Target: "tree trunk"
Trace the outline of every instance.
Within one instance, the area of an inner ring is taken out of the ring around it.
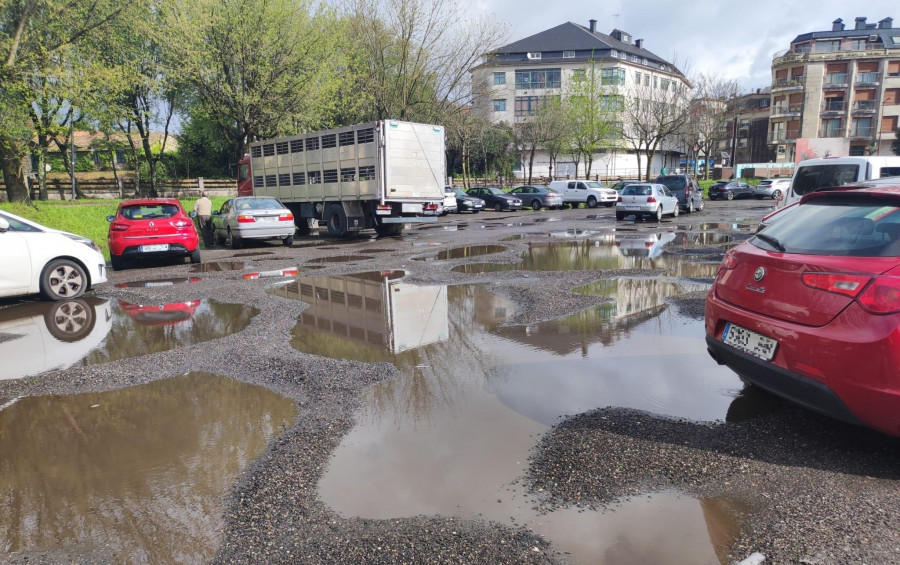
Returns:
[[[533,164],[535,156],[535,148],[532,148],[530,152],[529,162],[528,169],[528,185],[532,184],[533,170]]]
[[[637,168],[638,180],[643,180],[641,177],[641,166],[642,168],[641,161],[641,150],[636,148],[635,153],[635,154],[637,162]]]
[[[0,163],[6,187],[7,198],[9,202],[31,203],[25,176],[24,160],[27,156],[23,144],[10,138],[4,133],[0,133]]]

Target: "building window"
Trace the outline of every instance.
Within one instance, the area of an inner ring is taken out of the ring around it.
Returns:
[[[668,90],[670,87],[670,83],[671,81],[667,79],[661,79],[660,82],[660,88],[663,90]]]
[[[641,83],[641,74],[643,74],[639,71],[635,71],[634,75],[635,77],[635,83],[636,85],[640,85]]]
[[[614,112],[624,110],[624,97],[619,95],[603,95],[601,97],[600,106],[602,110],[609,112]]]
[[[626,73],[625,69],[619,68],[606,68],[601,70],[601,84],[606,85],[625,85]]]
[[[493,72],[493,85],[506,85],[506,72]]]
[[[816,43],[816,53],[827,53],[836,52],[840,50],[840,40],[817,40]]]
[[[639,57],[636,55],[632,55],[631,58],[631,62],[636,63],[640,62],[639,61]]]
[[[850,136],[853,137],[872,137],[874,133],[874,128],[872,125],[872,119],[870,116],[865,118],[857,118],[852,121]]]
[[[655,89],[659,87],[658,80],[659,77],[658,76],[654,76],[653,79],[653,85],[654,89]]]
[[[538,110],[544,107],[548,101],[558,101],[560,97],[558,96],[527,96],[523,97],[515,97],[515,107],[514,112],[516,117],[524,117],[536,114]]]
[[[623,52],[621,53],[620,54],[620,59],[623,60],[627,60],[627,54]]]
[[[577,81],[581,81],[585,80],[586,74],[586,73],[585,69],[576,69],[574,70],[573,71],[573,80]]]
[[[650,85],[650,79],[651,77],[649,73],[645,73],[647,74],[644,74],[644,85],[645,87],[649,87]]]
[[[842,119],[822,119],[821,136],[819,137],[827,138],[842,137]]]
[[[564,51],[563,54],[563,58],[574,58],[575,56],[575,51]]]
[[[793,49],[794,53],[803,54],[810,53],[811,47],[810,42],[805,42],[807,43],[796,44]]]
[[[867,39],[850,39],[850,50],[855,51],[859,51],[867,49]]]
[[[560,88],[561,84],[561,69],[556,68],[554,69],[528,70],[515,70],[515,89],[533,89]]]
[[[530,52],[527,54],[527,58],[531,60],[539,60],[542,58],[542,54],[539,52]]]
[[[498,112],[502,112],[506,110],[506,99],[493,99],[493,111]]]
[[[851,145],[849,149],[849,156],[864,156],[865,152],[865,145]]]
[[[648,60],[646,58],[642,58],[641,61],[642,64],[646,66],[647,64],[648,66]]]
[[[610,52],[610,56],[613,58],[618,58],[618,51],[614,49],[613,48]]]

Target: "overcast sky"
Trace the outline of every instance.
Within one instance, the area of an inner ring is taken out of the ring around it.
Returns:
[[[508,25],[510,43],[569,21],[587,26],[590,19],[596,19],[598,31],[608,34],[614,27],[629,32],[635,39],[643,38],[645,48],[679,66],[684,71],[710,73],[737,80],[745,91],[770,85],[772,54],[788,48],[791,40],[801,33],[830,30],[833,20],[841,17],[848,28],[852,28],[855,17],[866,17],[869,24],[890,16],[895,19],[894,27],[900,27],[900,3],[877,0],[862,1],[855,8],[845,0],[758,0],[706,2],[686,1],[679,2],[656,0],[607,1],[567,0],[558,3],[546,0],[472,0],[475,10],[494,15],[495,19]]]

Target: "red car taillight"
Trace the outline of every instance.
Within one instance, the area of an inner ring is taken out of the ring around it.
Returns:
[[[856,297],[865,286],[872,278],[865,275],[841,274],[831,273],[804,273],[801,278],[804,284],[809,287],[852,297]]]
[[[424,210],[429,211],[436,211],[438,208],[438,204],[428,203],[424,205]]]
[[[184,229],[189,227],[193,227],[193,223],[189,221],[183,220],[178,220],[172,223],[178,229]]]
[[[113,231],[125,231],[130,228],[128,224],[114,222],[110,225],[110,229]]]
[[[865,289],[859,296],[857,300],[864,309],[874,314],[889,314],[900,312],[900,278],[896,277],[882,276],[876,278]]]
[[[720,265],[720,269],[732,270],[732,269],[736,268],[739,262],[737,258],[734,254],[729,251],[724,256]]]
[[[617,202],[623,202],[622,198],[620,195],[617,199]]]
[[[655,203],[658,201],[652,196],[648,196],[646,202],[649,203]]]
[[[240,223],[250,223],[255,222],[255,218],[253,216],[239,215],[237,218],[237,222]]]
[[[293,214],[291,213],[285,213],[287,214],[283,214],[279,217],[279,221],[293,221]]]

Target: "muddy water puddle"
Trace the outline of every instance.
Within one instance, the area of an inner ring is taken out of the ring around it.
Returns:
[[[563,271],[620,269],[663,269],[672,271],[675,276],[689,276],[693,278],[713,278],[718,265],[703,265],[690,262],[679,256],[664,253],[665,247],[676,238],[676,234],[671,232],[657,233],[609,234],[585,241],[530,243],[519,263],[470,263],[453,267],[451,271],[472,274],[477,274],[518,270],[529,271]]]
[[[246,257],[251,257],[251,258],[269,255],[273,255],[275,252],[263,251],[261,252],[247,252],[234,254],[233,257],[237,258]]]
[[[723,420],[742,387],[734,373],[715,364],[706,353],[702,321],[685,318],[666,302],[668,297],[705,290],[708,286],[647,279],[622,279],[606,287],[582,290],[608,299],[598,306],[547,323],[503,327],[516,310],[514,304],[479,285],[415,286],[391,276],[369,274],[365,279],[351,275],[299,279],[280,292],[309,303],[293,331],[292,345],[301,351],[335,358],[394,363],[400,371],[398,379],[373,386],[365,395],[353,429],[344,437],[318,487],[321,499],[344,516],[386,519],[424,514],[481,518],[527,526],[571,554],[576,563],[597,563],[625,549],[639,555],[671,555],[685,563],[717,562],[716,552],[728,547],[736,533],[712,541],[702,533],[717,526],[707,511],[708,502],[674,494],[659,494],[603,512],[568,509],[542,515],[532,509],[537,503],[515,483],[526,472],[529,450],[559,417],[605,406],[620,406],[700,421]],[[604,537],[597,532],[600,527],[624,534],[634,547],[619,548],[619,535]],[[652,513],[657,521],[641,520]]]
[[[509,248],[499,245],[475,245],[445,250],[440,252],[422,257],[415,258],[415,260],[428,262],[445,260],[460,259],[497,253],[505,251]]]
[[[66,547],[82,547],[86,552],[97,551],[99,560],[120,563],[207,563],[215,556],[223,527],[224,499],[241,473],[296,416],[295,402],[264,389],[215,375],[192,373],[139,386],[104,393],[20,398],[0,411],[0,547],[5,552],[38,552]]]
[[[222,272],[227,271],[240,270],[245,268],[245,262],[241,261],[219,261],[217,262],[203,263],[194,265],[190,268],[190,272]]]
[[[200,282],[202,279],[198,277],[181,277],[179,278],[172,278],[158,279],[142,280],[119,283],[114,286],[117,288],[148,288],[169,286],[192,283]]]
[[[0,310],[0,333],[14,337],[8,341],[0,341],[0,379],[16,379],[40,374],[51,370],[102,363],[168,350],[220,338],[244,329],[258,312],[256,308],[238,304],[221,303],[213,300],[197,300],[166,304],[139,304],[94,297],[87,297],[75,300],[29,303]]]
[[[600,233],[598,230],[591,230],[571,228],[566,230],[548,233],[550,237],[559,238],[574,238],[594,236]]]
[[[358,261],[373,259],[371,256],[361,255],[346,255],[344,256],[330,256],[309,260],[309,263],[340,263]]]

